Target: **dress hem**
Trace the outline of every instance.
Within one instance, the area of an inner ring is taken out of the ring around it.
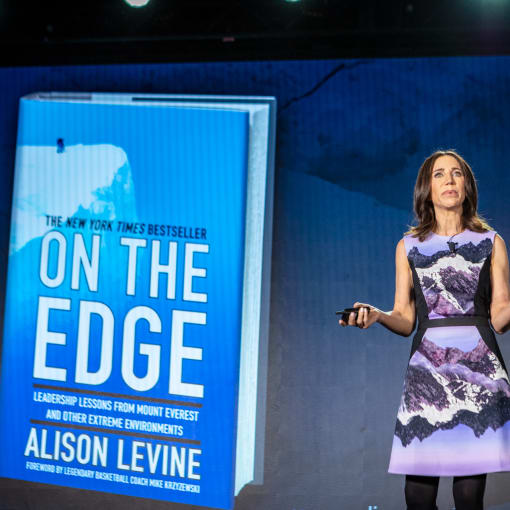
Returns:
[[[497,470],[491,469],[482,472],[478,471],[474,472],[467,471],[460,473],[447,472],[439,473],[423,473],[422,471],[418,472],[408,472],[392,470],[387,469],[388,474],[402,475],[425,476],[437,476],[441,477],[443,476],[447,477],[462,476],[473,476],[482,474],[510,472],[510,468],[506,469],[502,468]]]

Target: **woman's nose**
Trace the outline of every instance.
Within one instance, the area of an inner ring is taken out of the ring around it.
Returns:
[[[446,174],[447,176],[447,182],[450,183],[454,183],[455,181],[455,180],[453,172],[451,172]]]

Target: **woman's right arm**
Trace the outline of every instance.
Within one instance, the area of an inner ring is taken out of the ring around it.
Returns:
[[[413,332],[416,318],[416,314],[413,291],[413,285],[412,274],[407,257],[403,238],[397,243],[395,259],[396,265],[396,280],[395,301],[393,310],[386,312],[380,311],[376,320],[386,328],[395,333],[404,336],[408,336]]]

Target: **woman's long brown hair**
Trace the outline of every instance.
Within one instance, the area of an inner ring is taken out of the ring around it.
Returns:
[[[465,191],[466,195],[463,204],[463,211],[461,220],[463,229],[469,229],[476,232],[485,232],[492,229],[484,219],[477,213],[478,195],[476,181],[472,170],[468,163],[455,151],[451,149],[449,150],[437,150],[425,159],[419,170],[414,190],[414,198],[413,203],[416,220],[418,224],[410,228],[404,235],[410,234],[414,237],[418,237],[420,241],[424,241],[427,237],[437,227],[433,203],[430,198],[431,188],[431,177],[434,164],[437,158],[447,155],[454,157],[458,162],[464,174],[465,180]]]

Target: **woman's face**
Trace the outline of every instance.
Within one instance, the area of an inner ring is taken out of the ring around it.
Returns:
[[[460,209],[462,212],[462,207],[465,197],[465,178],[464,173],[459,163],[455,157],[448,155],[444,155],[436,159],[431,174],[431,187],[430,198],[435,208],[452,209]]]

